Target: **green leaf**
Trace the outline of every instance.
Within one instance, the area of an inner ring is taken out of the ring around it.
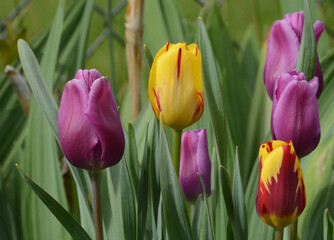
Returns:
[[[20,174],[24,180],[31,188],[35,193],[43,202],[49,209],[59,221],[66,229],[71,235],[74,239],[83,240],[87,239],[88,240],[92,239],[89,236],[76,220],[53,198],[46,192],[36,184],[22,171],[18,165],[16,165],[17,168]]]
[[[81,23],[80,27],[81,29],[79,41],[78,46],[78,52],[76,65],[76,69],[84,68],[85,66],[85,59],[86,47],[88,39],[88,34],[91,21],[91,18],[92,12],[94,8],[94,0],[87,0],[85,6],[84,13],[80,22]]]
[[[143,46],[146,57],[147,60],[150,67],[152,66],[153,62],[153,57],[151,52],[149,48],[145,43],[144,46]]]
[[[136,200],[138,197],[139,180],[140,168],[138,160],[137,146],[136,141],[134,129],[132,124],[129,121],[128,126],[128,157],[126,158],[127,166],[129,170],[129,174],[134,191],[135,195]]]
[[[134,191],[131,182],[128,169],[126,162],[122,159],[119,164],[121,164],[121,189],[122,204],[121,202],[122,208],[122,215],[124,231],[124,238],[127,239],[137,239],[136,237],[137,233],[136,226],[137,219],[136,214],[136,204],[135,200]]]
[[[198,172],[197,174],[201,184],[203,193],[202,196],[202,202],[203,200],[202,209],[202,223],[201,230],[200,239],[205,240],[211,240],[215,239],[214,234],[213,227],[212,223],[209,209],[207,196],[205,186],[202,178]]]
[[[202,69],[203,81],[205,93],[205,97],[208,102],[213,130],[214,134],[215,144],[217,147],[218,154],[220,162],[223,166],[227,166],[227,151],[226,122],[224,108],[223,97],[221,89],[222,89],[219,75],[216,66],[216,64],[211,44],[206,31],[205,26],[201,19],[199,19],[198,24],[198,33],[199,47],[202,57]]]
[[[324,232],[323,239],[326,240],[333,240],[334,238],[334,223],[331,217],[328,209],[325,209],[324,213],[323,224],[324,228]]]
[[[144,149],[141,171],[139,190],[138,203],[138,238],[136,239],[140,240],[144,239],[146,227],[147,210],[148,206],[148,196],[149,184],[148,177],[149,157],[147,144],[148,132],[148,125],[147,128],[147,132],[146,130]]]
[[[163,129],[162,123],[161,122],[160,131],[159,156],[159,165],[160,179],[162,198],[162,204],[164,217],[169,239],[178,240],[185,240],[192,239],[192,233],[186,208],[183,197],[183,194],[173,165],[168,146],[166,136]]]
[[[304,21],[303,32],[300,49],[299,52],[297,64],[296,68],[305,74],[306,80],[310,80],[314,77],[316,62],[317,53],[316,46],[316,42],[314,30],[310,13],[309,5],[308,4],[308,0],[304,0]]]
[[[20,39],[18,42],[18,50],[22,66],[24,70],[26,78],[27,79],[32,90],[35,96],[50,124],[58,139],[58,129],[57,124],[58,108],[56,103],[50,91],[46,85],[40,69],[39,65],[35,56],[28,44],[24,40]]]
[[[228,214],[229,220],[231,223],[233,228],[233,223],[235,219],[234,214],[234,207],[231,188],[231,183],[230,178],[226,169],[222,166],[220,166],[220,181],[224,199],[226,208]],[[237,234],[235,233],[234,233],[235,235]]]
[[[246,211],[245,204],[244,195],[241,176],[240,174],[239,161],[238,152],[238,148],[236,148],[235,163],[234,167],[233,180],[233,187],[232,191],[234,208],[234,214],[236,222],[235,226],[236,232],[235,230],[236,239],[241,239],[248,240],[247,225]]]
[[[45,50],[43,57],[41,61],[41,66],[42,74],[49,89],[53,87],[56,65],[58,58],[58,53],[61,37],[63,25],[64,7],[64,0],[61,0],[53,23],[50,31],[48,39],[46,43]]]

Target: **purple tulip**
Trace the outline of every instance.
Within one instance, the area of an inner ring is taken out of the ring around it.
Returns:
[[[70,163],[77,167],[89,170],[100,170],[118,163],[122,157],[124,152],[124,137],[122,128],[115,101],[113,97],[108,79],[103,77],[96,69],[90,70],[80,70],[75,74],[75,78],[67,83],[64,90],[61,101],[58,116],[59,139],[61,147],[66,157]]]
[[[320,128],[318,104],[316,96],[319,86],[319,82],[317,77],[314,77],[310,82],[306,82],[304,74],[296,70],[290,72],[281,74],[278,79],[275,87],[272,112],[271,117],[271,128],[273,140],[274,139],[285,141],[291,140],[295,148],[298,157],[300,158],[309,154],[317,147],[320,139]]]
[[[291,71],[296,68],[303,30],[304,16],[304,12],[297,12],[285,15],[284,19],[275,21],[272,27],[269,39],[267,43],[267,55],[264,72],[264,82],[269,96],[273,100],[273,94],[276,81],[281,73]],[[323,84],[323,79],[321,67],[317,56],[315,71],[315,76],[317,76],[319,80],[319,87],[317,93],[317,99],[320,96]],[[324,29],[324,24],[319,21],[315,21],[314,28],[317,43]]]
[[[211,194],[211,163],[209,157],[207,146],[207,137],[205,128],[200,130],[188,131],[184,132],[182,136],[181,149],[180,163],[179,178],[180,183],[185,199],[189,201],[196,201],[198,195],[202,193],[202,189],[199,178],[197,173],[199,173],[204,183],[206,192],[208,196]]]

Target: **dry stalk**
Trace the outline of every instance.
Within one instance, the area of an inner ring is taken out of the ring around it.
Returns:
[[[128,72],[131,100],[131,112],[132,122],[136,119],[141,109],[141,68],[142,46],[143,24],[143,16],[144,0],[128,0],[128,3],[126,17],[126,25],[125,23],[126,30],[125,34],[126,44],[126,52]]]

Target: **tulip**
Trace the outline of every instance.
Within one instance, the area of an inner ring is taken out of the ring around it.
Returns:
[[[74,79],[68,82],[65,87],[61,100],[58,116],[59,139],[61,147],[66,157],[70,163],[77,167],[89,170],[100,170],[113,165],[119,162],[124,152],[124,137],[122,128],[115,101],[113,97],[108,79],[103,77],[96,69],[90,70],[79,70],[75,75]]]
[[[303,30],[304,16],[304,12],[297,12],[285,15],[284,19],[275,21],[272,27],[269,39],[267,45],[267,55],[264,72],[264,81],[268,95],[273,99],[273,94],[276,82],[279,76],[283,72],[288,72],[296,68],[302,35]],[[317,76],[319,80],[319,87],[317,93],[317,99],[320,96],[323,84],[323,77],[318,57],[317,57],[315,69],[315,76]],[[314,28],[317,43],[324,29],[324,24],[319,21],[315,21]]]
[[[318,78],[314,77],[310,82],[306,82],[304,74],[295,70],[290,72],[281,74],[277,81],[274,93],[273,105],[271,117],[271,130],[273,139],[285,141],[292,141],[299,158],[306,156],[316,148],[320,140],[320,126],[318,104],[316,96],[319,84]]]
[[[168,43],[160,49],[155,58],[152,65],[149,80],[148,92],[152,107],[157,118],[160,119],[160,113],[163,113],[164,123],[176,130],[180,130],[194,123],[201,117],[204,108],[203,87],[201,65],[201,55],[196,44],[187,45],[182,42],[181,43],[173,44]]]
[[[306,204],[306,194],[302,170],[297,156],[291,141],[286,142],[280,141],[271,141],[261,145],[259,152],[259,177],[256,198],[256,209],[259,216],[264,222],[276,228],[283,228],[295,222],[302,212]]]
[[[185,199],[189,201],[196,201],[199,194],[203,193],[201,184],[197,173],[199,173],[203,181],[207,195],[209,196],[211,193],[211,163],[209,157],[207,146],[207,137],[205,128],[200,130],[188,131],[184,132],[182,136],[179,178],[180,183]]]

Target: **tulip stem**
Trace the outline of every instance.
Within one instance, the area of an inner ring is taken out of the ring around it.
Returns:
[[[95,226],[96,240],[103,240],[103,232],[102,213],[101,196],[100,171],[93,171],[92,175],[92,179],[94,203],[94,222]]]
[[[174,130],[173,147],[173,161],[176,173],[177,173],[177,176],[179,176],[179,172],[180,158],[181,144],[182,130]]]
[[[284,228],[275,228],[275,240],[283,240],[283,238]]]
[[[291,240],[296,240],[297,238],[298,224],[298,220],[296,221],[290,225],[288,227],[288,239]]]

